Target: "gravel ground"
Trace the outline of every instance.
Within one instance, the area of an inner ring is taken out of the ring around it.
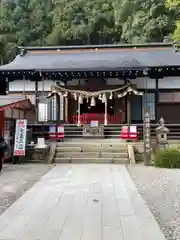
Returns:
[[[162,231],[164,232],[165,237],[169,240],[180,240],[180,170],[161,169],[150,167],[139,166],[128,166],[129,172],[137,187],[137,188],[147,203],[149,207],[160,226]]]
[[[42,164],[27,164],[15,165],[7,164],[9,165],[5,165],[2,172],[0,172],[0,215],[12,204],[29,189],[46,173],[52,168],[52,165]]]

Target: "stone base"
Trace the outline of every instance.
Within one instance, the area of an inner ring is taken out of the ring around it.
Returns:
[[[84,125],[83,128],[83,138],[104,138],[104,126],[99,126],[93,127],[88,125]]]
[[[24,156],[19,157],[19,162],[33,161],[42,162],[48,162],[47,156],[48,158],[50,151],[50,147],[52,146],[48,145],[47,144],[46,148],[31,148],[26,150],[26,155]]]
[[[32,157],[33,157],[33,160],[43,160],[41,161],[45,160],[48,154],[50,149],[48,148],[50,147],[45,147],[47,148],[36,148],[34,149]]]

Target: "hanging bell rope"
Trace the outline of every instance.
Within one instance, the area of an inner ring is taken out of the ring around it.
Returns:
[[[46,96],[48,98],[52,96],[54,94],[61,94],[65,96],[63,97],[67,97],[69,93],[70,94],[73,95],[75,100],[77,100],[79,95],[81,95],[85,97],[86,98],[98,97],[101,101],[103,97],[103,94],[106,94],[106,100],[108,95],[111,100],[115,94],[119,97],[118,98],[124,97],[126,95],[131,92],[135,94],[136,95],[143,95],[143,92],[139,92],[138,90],[133,89],[130,83],[128,83],[128,84],[120,88],[113,89],[107,90],[96,91],[92,92],[93,91],[74,90],[62,87],[63,86],[52,85],[51,88],[52,92]]]
[[[74,93],[74,100],[77,101],[77,95],[78,94]]]
[[[64,97],[67,97],[68,96],[68,92],[65,92]]]
[[[105,103],[107,102],[107,98],[105,93],[104,93],[102,98],[102,102]]]
[[[92,107],[97,105],[96,104],[96,103],[94,95],[91,99],[91,105]]]
[[[86,96],[93,97],[91,96],[97,97],[101,94],[106,93],[116,92],[126,90],[127,87],[131,85],[130,83],[122,87],[114,89],[107,90],[93,91],[95,92],[90,91],[76,90],[74,90],[62,87],[63,86],[58,86],[53,84],[51,87],[52,92],[53,91],[62,92],[72,93],[71,94],[75,93],[80,94],[84,96]]]
[[[80,93],[78,100],[80,104],[83,104],[83,98],[81,94]]]
[[[112,101],[113,97],[112,91],[109,97],[110,101],[111,99]]]
[[[127,91],[121,92],[123,93],[118,94],[118,98],[121,98],[125,96],[129,93],[131,92],[135,94],[136,95],[142,96],[143,94],[143,92],[138,91],[132,88],[133,87],[129,87],[125,90]]]

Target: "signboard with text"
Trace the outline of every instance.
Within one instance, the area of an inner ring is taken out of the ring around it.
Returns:
[[[99,126],[99,122],[97,120],[93,120],[90,122],[90,126],[93,127],[98,127]]]
[[[27,124],[27,120],[25,119],[19,119],[21,120],[16,120],[16,128],[15,133],[14,150],[13,155],[16,156],[25,156],[26,140]]]
[[[137,126],[131,125],[129,127],[127,126],[122,126],[122,130],[121,133],[120,138],[124,139],[133,140],[137,139]]]

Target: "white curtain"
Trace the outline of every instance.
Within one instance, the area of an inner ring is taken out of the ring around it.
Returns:
[[[41,122],[47,122],[48,118],[48,113],[47,109],[48,105],[47,103],[39,103],[38,110],[38,121]]]

